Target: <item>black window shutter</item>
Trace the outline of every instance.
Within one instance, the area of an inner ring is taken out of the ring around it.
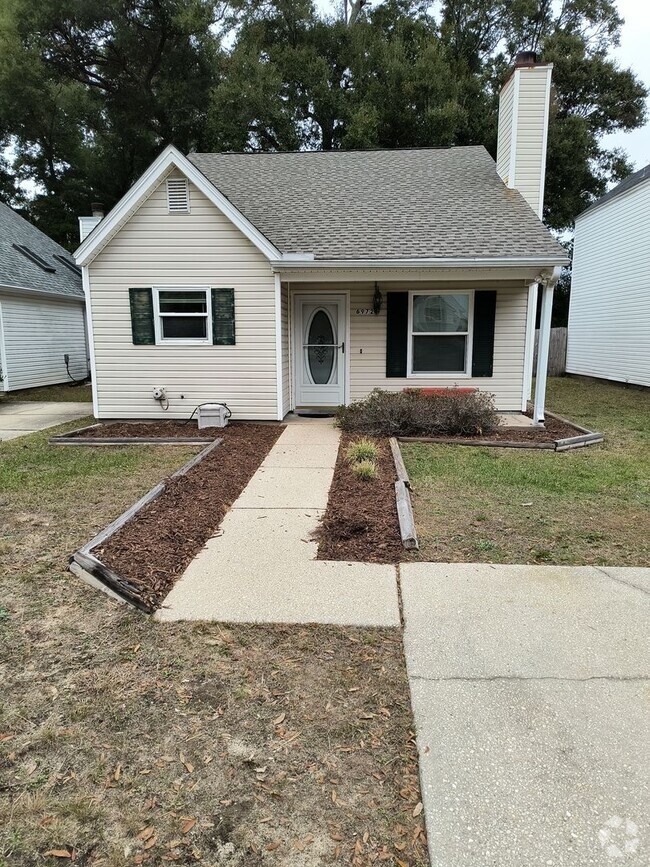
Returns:
[[[474,297],[474,325],[473,334],[472,377],[491,377],[493,373],[493,365],[495,326],[496,302],[497,295],[496,291],[476,291]]]
[[[388,292],[386,298],[387,323],[386,332],[386,378],[406,377],[407,373],[408,310],[408,292]]]
[[[212,315],[213,345],[235,345],[235,313],[234,288],[212,288]]]
[[[133,343],[137,345],[155,345],[155,339],[152,288],[129,288],[129,294],[132,332]]]

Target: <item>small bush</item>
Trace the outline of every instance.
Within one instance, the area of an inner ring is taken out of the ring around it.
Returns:
[[[373,462],[377,460],[378,451],[377,446],[370,440],[364,438],[350,444],[347,450],[346,455],[351,464],[363,461],[369,461]]]
[[[376,389],[365,399],[339,408],[336,421],[343,431],[373,436],[434,436],[457,435],[473,436],[489,433],[498,427],[499,420],[494,405],[494,396],[484,392],[458,392],[451,389],[445,394],[424,394],[415,388],[397,393]]]
[[[360,479],[366,481],[374,479],[377,474],[376,466],[374,462],[369,460],[363,460],[353,464],[351,468],[353,473]]]

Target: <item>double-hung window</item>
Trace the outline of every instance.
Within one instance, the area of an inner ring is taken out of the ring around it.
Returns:
[[[173,343],[200,344],[212,342],[211,295],[209,288],[195,287],[166,287],[162,288],[154,288],[154,320],[156,343]]]
[[[470,325],[472,321],[473,292],[411,292],[409,310],[409,371],[410,375],[441,374],[466,375],[470,369]]]

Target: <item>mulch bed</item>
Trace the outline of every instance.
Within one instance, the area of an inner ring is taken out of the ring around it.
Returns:
[[[157,608],[187,566],[214,533],[232,504],[240,494],[284,429],[281,425],[242,424],[216,429],[223,442],[185,475],[167,480],[165,490],[161,496],[147,505],[104,543],[93,550],[93,554],[116,573],[140,588],[143,601]]]
[[[316,532],[318,543],[318,559],[396,563],[405,558],[399,530],[394,485],[396,478],[395,468],[387,439],[374,439],[379,451],[377,462],[377,476],[374,480],[362,481],[352,473],[346,455],[347,446],[358,437],[343,433],[326,511]]]
[[[222,436],[224,428],[211,427],[199,429],[195,419],[191,421],[110,422],[68,433],[64,436],[71,438],[103,438],[133,438],[137,437],[152,438],[180,438],[195,437],[199,439],[212,439]]]
[[[457,440],[483,442],[508,442],[553,443],[557,440],[581,435],[583,431],[570,424],[548,416],[543,427],[501,427],[495,431],[472,436],[464,434],[441,436],[434,438],[438,441],[447,441],[451,443]],[[411,437],[403,439],[416,439]]]

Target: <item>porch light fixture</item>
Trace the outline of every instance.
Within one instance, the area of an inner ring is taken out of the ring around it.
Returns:
[[[372,302],[372,307],[374,315],[378,315],[381,311],[383,301],[383,297],[376,282]]]

